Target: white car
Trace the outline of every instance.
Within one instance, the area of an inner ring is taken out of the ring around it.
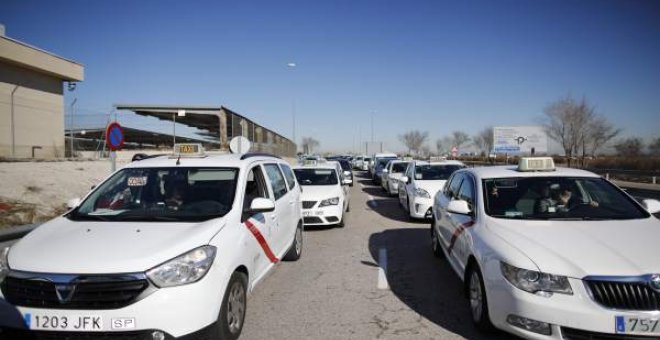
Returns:
[[[411,161],[393,160],[387,164],[386,168],[382,171],[381,185],[384,190],[390,195],[398,195],[398,186],[400,177],[404,174],[410,162]]]
[[[441,161],[437,162],[417,161],[411,161],[406,170],[403,176],[399,177],[398,192],[398,196],[400,204],[408,214],[410,218],[415,218],[419,219],[431,217],[431,213],[434,195],[442,189],[446,181],[454,171],[466,167],[461,161]]]
[[[348,185],[343,181],[341,167],[335,162],[329,162],[310,166],[295,166],[293,170],[298,181],[302,187],[302,196],[301,194],[304,222],[305,225],[337,225],[340,227],[344,227],[344,213],[350,211],[350,193]]]
[[[523,158],[518,166],[507,166],[472,168],[455,172],[442,192],[435,196],[431,237],[434,253],[438,256],[444,255],[453,269],[464,283],[473,321],[479,329],[489,330],[492,326],[528,339],[659,339],[660,333],[660,221],[650,214],[660,211],[660,201],[644,200],[645,207],[607,180],[587,171],[554,167],[552,158]]]
[[[371,157],[365,156],[362,161],[362,162],[359,163],[358,169],[364,171],[368,171],[373,161]]]
[[[372,158],[370,162],[368,167],[369,175],[372,179],[373,180],[375,180],[376,172],[376,166],[381,159],[397,159],[398,157],[396,154],[392,153],[376,153]]]
[[[99,333],[105,337],[128,336],[132,338],[169,339],[185,336],[189,338],[237,339],[244,325],[247,295],[281,259],[296,260],[301,256],[303,225],[299,186],[291,169],[282,159],[262,154],[205,155],[199,151],[200,145],[187,145],[178,155],[157,157],[133,162],[111,175],[76,205],[71,211],[40,226],[2,253],[0,260],[1,301],[0,322],[3,336],[20,340],[34,330],[49,338],[64,334],[71,337],[93,337]],[[196,153],[192,157],[185,156],[186,149]]]

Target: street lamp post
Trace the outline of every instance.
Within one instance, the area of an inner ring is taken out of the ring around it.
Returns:
[[[292,112],[292,137],[294,145],[296,145],[296,149],[297,149],[296,138],[296,120],[295,99],[295,92],[293,88],[293,80],[291,80],[292,102],[291,108]],[[289,69],[294,70],[296,66],[296,63],[292,62],[290,62],[286,65]],[[297,150],[294,151],[297,153]]]
[[[74,159],[74,106],[77,102],[77,98],[74,98],[74,99],[70,105],[70,116],[71,114],[70,123],[71,123],[70,130],[70,157]]]

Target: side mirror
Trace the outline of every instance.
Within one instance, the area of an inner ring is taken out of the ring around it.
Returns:
[[[275,207],[275,205],[273,201],[269,199],[265,198],[257,197],[252,200],[250,207],[246,212],[253,214],[266,212],[270,212],[274,211]]]
[[[69,200],[66,205],[68,209],[73,209],[79,206],[81,202],[81,199],[79,198],[75,198],[70,200]]]
[[[350,176],[351,174],[351,172],[347,170],[348,171],[345,171],[343,172],[345,176]]]
[[[387,173],[390,172],[386,169],[382,169],[382,173]]]
[[[646,199],[642,200],[642,205],[646,208],[649,213],[654,214],[660,212],[660,201],[653,199]]]
[[[400,177],[400,181],[404,183],[409,183],[409,177],[405,176],[401,176],[403,177]]]
[[[461,200],[453,200],[448,203],[447,210],[451,213],[453,213],[465,215],[469,215],[471,212],[467,201]]]

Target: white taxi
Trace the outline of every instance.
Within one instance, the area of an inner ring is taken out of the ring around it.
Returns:
[[[201,145],[178,145],[179,154],[134,161],[111,175],[69,212],[40,226],[2,253],[0,260],[1,302],[0,335],[19,340],[33,334],[45,337],[104,337],[129,336],[142,339],[204,338],[237,339],[244,324],[247,295],[281,259],[296,260],[301,256],[303,228],[299,186],[289,165],[278,157],[262,154],[207,155],[201,152]]]
[[[399,177],[398,192],[399,203],[408,214],[410,218],[430,218],[432,209],[433,199],[436,193],[444,187],[446,181],[454,171],[466,167],[463,163],[459,161],[448,160],[450,161],[435,161],[431,162],[423,161],[411,161],[408,166],[403,176]]]
[[[493,326],[525,338],[537,339],[657,339],[660,335],[660,221],[650,214],[660,211],[660,202],[646,199],[643,206],[610,182],[588,171],[555,167],[551,158],[523,158],[518,166],[505,166],[464,169],[454,173],[442,192],[438,193],[434,200],[431,239],[434,253],[438,256],[444,255],[453,269],[463,281],[473,320],[479,329],[488,330]]]
[[[336,225],[340,227],[344,227],[344,213],[350,211],[350,192],[348,184],[343,177],[343,172],[337,162],[328,162],[314,165],[300,166],[294,167],[293,171],[302,188],[302,195],[301,193],[304,222],[305,225]]]
[[[390,195],[398,195],[398,190],[399,180],[404,174],[410,161],[398,160],[392,160],[387,163],[385,168],[382,172],[382,176],[381,185],[383,189]]]

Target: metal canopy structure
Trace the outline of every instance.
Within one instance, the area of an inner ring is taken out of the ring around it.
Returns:
[[[137,129],[123,126],[122,128],[126,141],[124,148],[129,149],[148,147],[170,147],[172,142],[172,136],[168,134]],[[98,148],[98,143],[103,144],[105,137],[105,128],[99,128],[95,129],[75,129],[74,131],[67,130],[65,135],[69,136],[73,132],[73,137],[76,141],[77,146],[76,149],[81,150],[94,150]],[[177,137],[178,141],[184,143],[201,143],[207,148],[218,148],[219,143],[201,139],[197,139],[185,137]]]
[[[198,130],[197,134],[202,139],[211,140],[221,149],[228,149],[229,142],[233,137],[240,136],[248,138],[253,144],[253,151],[269,152],[283,156],[292,157],[296,152],[296,145],[290,140],[223,106],[216,107],[212,106],[145,105],[123,104],[114,104],[115,110],[122,110],[131,111],[139,115],[157,118],[164,121],[173,122],[173,131],[178,123]],[[185,115],[179,117],[178,113],[182,110],[185,111]],[[127,136],[127,141],[131,140]]]

